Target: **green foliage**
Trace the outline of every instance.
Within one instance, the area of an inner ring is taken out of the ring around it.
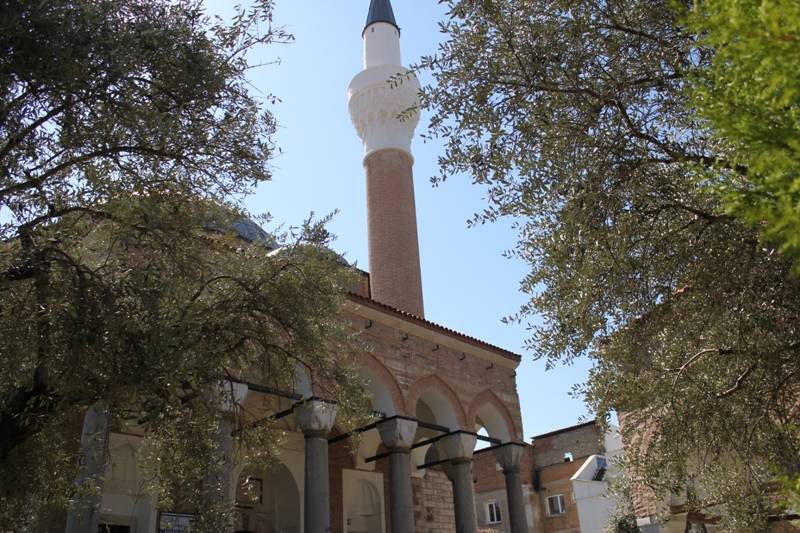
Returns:
[[[248,216],[235,203],[257,183],[268,179],[274,119],[246,90],[247,52],[254,46],[292,38],[272,25],[272,1],[259,0],[227,26],[204,15],[199,2],[184,0],[59,0],[36,2],[11,0],[0,8],[0,363],[0,531],[41,531],[37,521],[48,509],[63,509],[75,495],[74,479],[82,415],[87,407],[102,401],[110,407],[114,429],[144,435],[139,457],[146,486],[158,502],[200,511],[200,530],[217,532],[231,510],[201,507],[206,471],[219,459],[214,438],[219,427],[219,384],[231,376],[290,391],[295,388],[299,368],[312,373],[318,394],[340,402],[342,428],[367,413],[360,383],[346,361],[357,347],[339,312],[350,273],[332,258],[323,219],[281,235],[266,235],[248,244],[226,228]],[[239,412],[234,424],[239,462],[264,465],[271,461],[284,429],[253,422],[288,405],[268,398]]]
[[[638,533],[639,529],[636,519],[636,515],[633,503],[633,488],[631,487],[630,478],[623,473],[608,480],[608,488],[609,496],[615,501],[615,506],[604,528],[604,533]]]
[[[800,476],[791,479],[786,477],[783,482],[786,499],[786,507],[791,511],[797,512],[800,507]]]
[[[730,212],[746,220],[762,231],[764,236],[800,264],[800,78],[796,75],[800,67],[800,4],[793,0],[700,0],[687,15],[689,25],[700,37],[700,44],[715,51],[709,66],[699,72],[692,87],[693,103],[700,115],[709,121],[715,133],[726,146],[731,161],[740,168],[740,172],[730,173],[722,169],[723,178],[719,186]]]
[[[507,0],[449,0],[450,16],[441,26],[446,39],[435,56],[424,58],[418,67],[431,69],[436,83],[424,89],[423,104],[433,111],[428,135],[445,140],[438,180],[464,173],[487,190],[488,207],[472,221],[479,224],[504,216],[514,218],[520,235],[512,254],[532,267],[520,287],[531,299],[513,319],[530,322],[529,350],[552,365],[589,354],[595,364],[588,383],[578,389],[601,418],[615,411],[637,414],[625,428],[628,471],[662,498],[670,493],[686,494],[688,510],[720,516],[726,531],[763,531],[772,507],[773,466],[786,473],[796,469],[800,440],[788,427],[795,417],[800,378],[800,280],[792,274],[792,264],[750,226],[733,217],[712,186],[723,168],[735,177],[738,164],[728,142],[709,132],[690,102],[688,85],[712,63],[713,53],[686,32],[671,0],[555,0],[522,2]],[[646,427],[648,439],[635,438]]]

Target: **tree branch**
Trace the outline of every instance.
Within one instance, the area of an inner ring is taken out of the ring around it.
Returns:
[[[716,394],[716,398],[721,399],[730,396],[740,389],[743,383],[746,379],[752,372],[757,366],[757,364],[753,363],[737,378],[736,382],[733,386],[726,390],[720,393]]]

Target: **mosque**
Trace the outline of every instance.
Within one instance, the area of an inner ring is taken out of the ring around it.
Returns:
[[[521,356],[425,319],[413,182],[411,140],[420,116],[397,117],[416,105],[420,83],[401,65],[400,32],[389,0],[372,0],[363,34],[363,69],[349,85],[349,111],[356,130],[363,142],[368,208],[369,272],[348,295],[343,314],[372,350],[361,355],[360,369],[368,384],[373,410],[380,415],[373,423],[355,430],[360,436],[356,454],[336,425],[336,405],[314,395],[312,382],[299,385],[297,390],[280,392],[254,383],[232,383],[237,403],[257,409],[265,396],[276,397],[282,408],[275,417],[290,434],[276,465],[266,472],[230,463],[221,480],[228,501],[237,507],[235,530],[241,533],[323,533],[328,532],[411,533],[418,531],[477,533],[473,457],[492,457],[504,479],[503,513],[511,533],[530,531],[519,467],[529,445],[524,444],[516,377]],[[176,509],[158,509],[141,491],[135,456],[140,436],[112,431],[107,439],[111,457],[96,516],[91,519],[108,533],[154,532],[175,533],[189,531],[192,515]],[[84,422],[84,453],[103,419],[91,410]],[[67,532],[98,531],[79,526],[86,517],[69,515]],[[220,433],[222,450],[231,450],[231,431]],[[257,492],[255,498],[243,496],[244,485]],[[402,73],[396,84],[386,81]]]

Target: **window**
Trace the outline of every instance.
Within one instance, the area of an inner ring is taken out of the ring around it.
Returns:
[[[560,495],[551,496],[547,498],[548,506],[548,516],[559,516],[564,515],[566,511],[565,504],[565,499],[563,494],[558,494]]]
[[[500,504],[496,500],[491,502],[487,503],[487,524],[497,524],[502,521]]]

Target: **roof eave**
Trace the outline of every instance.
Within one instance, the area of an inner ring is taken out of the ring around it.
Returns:
[[[435,331],[440,334],[453,338],[467,345],[472,345],[480,349],[494,354],[517,365],[521,362],[521,356],[503,348],[491,344],[476,338],[435,323],[421,317],[406,312],[370,298],[359,294],[350,292],[347,297],[354,302],[363,305],[367,305],[385,313],[389,313],[405,321],[414,323],[427,329]]]

